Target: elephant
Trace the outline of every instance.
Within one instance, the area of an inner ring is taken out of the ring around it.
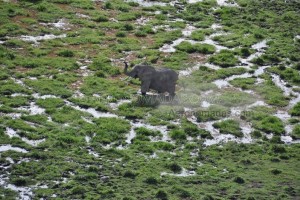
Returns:
[[[127,62],[124,62],[125,65],[124,72],[127,75],[134,78],[138,78],[141,82],[141,93],[145,96],[147,91],[148,92],[151,88],[159,93],[169,92],[169,96],[174,97],[175,95],[175,90],[176,82],[178,79],[178,75],[174,70],[166,68],[156,69],[153,67],[149,65],[145,64],[141,64],[135,65],[132,71],[128,72],[127,73],[128,66]]]

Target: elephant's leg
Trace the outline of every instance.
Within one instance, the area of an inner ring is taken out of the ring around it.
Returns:
[[[146,95],[146,92],[149,91],[150,81],[142,81],[141,87],[141,91],[142,95]]]
[[[169,96],[173,98],[175,95],[176,84],[174,83],[175,84],[171,84],[169,87],[169,92],[168,90]]]

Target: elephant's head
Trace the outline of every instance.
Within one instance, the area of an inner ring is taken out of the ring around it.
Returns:
[[[148,79],[146,78],[151,78],[152,75],[155,70],[153,67],[146,65],[138,65],[134,66],[133,70],[129,71],[129,72],[127,71],[128,67],[128,65],[125,61],[124,63],[125,63],[124,73],[129,76],[135,78],[139,78],[141,80]]]

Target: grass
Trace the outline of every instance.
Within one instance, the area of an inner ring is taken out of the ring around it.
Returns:
[[[61,109],[57,109],[49,111],[51,112],[51,116],[53,120],[54,121],[60,123],[65,123],[72,122],[78,120],[80,120],[82,116],[83,116],[87,115],[82,112],[77,110],[76,110],[71,107],[67,106],[63,106]]]
[[[22,119],[26,121],[38,124],[44,125],[46,124],[48,120],[47,116],[40,114],[42,115],[37,114],[39,115],[33,115],[21,116],[21,120]]]
[[[64,105],[64,101],[62,99],[58,98],[48,98],[44,99],[39,99],[36,101],[37,105],[46,109],[46,113],[47,112],[51,110],[54,110],[63,106]]]
[[[144,118],[144,117],[148,110],[149,112],[151,109],[151,107],[140,107],[135,103],[125,103],[121,105],[120,105],[118,110],[118,114],[127,118],[132,119],[140,118]]]
[[[40,93],[41,95],[45,95],[49,94],[57,96],[61,96],[63,98],[71,97],[72,93],[69,89],[65,88],[67,87],[67,84],[62,81],[56,80],[42,79],[38,79],[40,80],[25,80],[25,82],[26,84],[34,89],[34,91]]]
[[[267,82],[265,84],[261,84],[255,87],[255,91],[257,91],[265,100],[267,104],[278,106],[280,107],[285,106],[288,104],[288,100],[282,93],[281,89],[275,86],[273,82],[269,80],[267,80]]]
[[[69,50],[65,49],[67,50],[62,50],[58,52],[58,55],[64,57],[73,57],[74,56],[74,52],[70,50]]]
[[[242,31],[238,31],[240,32],[218,36],[213,37],[213,40],[217,41],[220,44],[226,47],[230,48],[234,48],[239,46],[243,46],[242,52],[244,56],[249,55],[249,52],[247,52],[248,48],[245,52],[246,47],[248,47],[258,42],[260,38],[256,38],[255,35],[256,34],[249,34],[249,36],[245,36],[245,33]]]
[[[123,138],[125,133],[129,132],[131,126],[130,126],[129,122],[122,119],[114,118],[101,118],[94,120],[94,121],[97,127],[96,134],[97,135],[93,138],[92,142],[100,142],[104,143],[118,141]]]
[[[272,133],[276,135],[280,135],[285,133],[284,126],[283,122],[278,118],[261,111],[255,111],[251,112],[251,115],[243,116],[252,123],[254,127],[255,128],[264,132],[268,133]]]
[[[184,130],[178,129],[174,129],[170,131],[169,134],[170,136],[173,140],[182,141],[186,140],[186,132],[185,134]]]
[[[295,126],[292,132],[292,138],[295,139],[299,139],[300,137],[300,125],[295,125]]]
[[[213,127],[219,129],[221,134],[231,134],[237,137],[242,137],[243,135],[242,131],[241,130],[239,122],[231,119],[230,119],[228,120],[227,120],[219,122],[213,124]]]
[[[230,112],[231,111],[227,108],[222,106],[217,105],[213,105],[211,106],[210,106],[206,109],[199,109],[196,113],[197,120],[198,122],[202,122],[216,120],[221,119],[227,116],[229,116]]]
[[[180,113],[184,112],[183,111],[183,108],[181,106],[169,105],[161,105],[157,108],[159,109],[152,110],[151,109],[150,114],[154,117],[158,119],[163,120],[167,122],[178,119],[180,117]]]
[[[196,30],[198,31],[193,31],[191,35],[191,38],[194,40],[199,41],[203,41],[205,37],[205,32],[204,34],[202,30]]]
[[[238,60],[234,54],[234,53],[228,50],[221,50],[220,53],[217,54],[212,56],[209,58],[209,62],[210,62],[214,64],[218,65],[224,68],[229,67],[231,67],[237,64],[238,62]]]
[[[291,108],[289,112],[292,116],[300,116],[300,103],[299,102]]]
[[[300,76],[297,69],[292,68],[288,68],[284,66],[280,66],[276,67],[273,67],[267,70],[269,71],[276,74],[280,75],[280,78],[284,79],[286,81],[291,84],[300,85]]]
[[[173,55],[163,57],[162,59],[165,64],[163,65],[171,69],[177,69],[175,70],[184,69],[188,61],[188,57],[189,53],[179,51],[172,54]]]
[[[202,81],[211,82],[218,79],[224,79],[230,76],[235,75],[239,75],[244,73],[248,71],[247,70],[243,68],[234,68],[222,69],[216,70],[210,69],[204,66],[201,66],[198,71],[195,71],[192,75],[196,77],[198,79]]]
[[[161,135],[160,131],[155,131],[148,129],[144,127],[138,127],[140,128],[136,128],[135,130],[137,134],[138,135],[149,136],[153,136],[153,137],[157,136],[161,136]]]
[[[13,190],[1,188],[0,191],[1,191],[1,195],[2,193],[4,197],[5,195],[5,198],[15,199],[17,196],[16,192],[12,191]],[[2,199],[4,199],[3,197]]]
[[[217,4],[215,3],[217,2],[210,1],[206,1],[208,2],[197,2],[196,4],[188,5],[185,11],[183,11],[181,15],[183,19],[193,22],[199,22],[199,26],[200,25],[202,24],[202,28],[204,23],[204,25],[207,25],[203,27],[207,27],[213,23],[213,17],[211,16],[207,16],[205,10],[209,10],[210,9]]]
[[[29,98],[25,96],[8,97],[4,97],[4,95],[0,100],[1,104],[5,105],[6,106],[13,108],[22,107],[20,106],[25,106],[29,105],[30,98]]]
[[[221,105],[228,107],[241,106],[248,105],[255,102],[256,100],[253,96],[253,95],[247,93],[234,91],[226,91],[221,94],[222,95],[217,95],[213,96],[213,102],[211,103],[217,102]]]
[[[177,30],[173,30],[175,31],[165,32],[159,32],[157,33],[153,36],[154,40],[154,44],[152,48],[158,48],[162,46],[166,43],[170,43],[178,38],[182,36],[182,35],[181,31]]]
[[[117,99],[127,98],[128,99],[133,92],[134,91],[133,89],[126,86],[126,83],[117,81],[115,80],[111,80],[103,78],[97,77],[86,77],[84,80],[83,84],[81,87],[80,91],[87,95],[99,94],[100,95],[105,97],[109,96],[113,96],[111,97]]]
[[[190,77],[179,80],[179,84],[183,86],[183,87],[193,91],[196,95],[200,91],[206,91],[212,89],[217,89],[216,85],[212,83],[215,80],[220,79],[224,79],[230,76],[235,75],[243,74],[243,73],[247,72],[247,70],[243,68],[223,68],[218,70],[210,69],[209,68],[204,66],[200,66],[198,70],[194,71]]]
[[[253,90],[263,97],[262,98],[266,101],[265,102],[271,105],[282,107],[288,105],[288,99],[290,98],[285,97],[281,89],[276,86],[268,76],[266,76],[266,80],[267,79],[264,83],[256,84],[256,80],[253,78],[238,78],[231,81],[229,83],[236,87],[240,87],[243,89],[249,89]]]
[[[256,83],[256,78],[237,78],[235,79],[230,81],[230,84],[236,87],[239,87],[243,89],[243,90],[252,89],[254,84]]]
[[[207,131],[203,129],[199,129],[196,125],[185,119],[185,120],[182,121],[182,127],[184,131],[188,136],[195,137],[200,136],[202,138],[206,138],[211,139],[212,137],[209,131]]]
[[[96,71],[96,75],[103,74],[103,77],[110,76],[120,75],[120,71],[118,67],[114,66],[112,66],[111,61],[106,57],[98,57],[94,59],[92,64],[90,66],[89,64],[89,69],[94,70]]]
[[[31,91],[16,83],[12,80],[7,80],[9,81],[1,81],[0,92],[1,95],[10,95],[16,93],[21,93],[30,94],[31,92]]]
[[[189,42],[183,41],[185,42],[182,42],[178,45],[175,48],[181,51],[183,51],[189,53],[196,53],[211,54],[215,52],[215,47],[213,45],[205,44],[196,44],[194,45]]]
[[[132,12],[130,13],[120,13],[117,17],[116,19],[120,21],[130,21],[138,19],[140,16],[141,18],[141,13],[139,12]]]
[[[81,98],[71,98],[70,101],[74,103],[80,107],[86,109],[92,107],[90,108],[94,108],[98,111],[108,111],[108,108],[104,100],[100,99],[101,98],[92,97],[86,98],[88,97],[85,97]]]

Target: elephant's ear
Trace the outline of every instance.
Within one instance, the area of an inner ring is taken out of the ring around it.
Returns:
[[[140,80],[144,80],[151,79],[155,72],[155,69],[153,67],[149,66],[145,66],[141,67],[138,71],[138,76]]]

